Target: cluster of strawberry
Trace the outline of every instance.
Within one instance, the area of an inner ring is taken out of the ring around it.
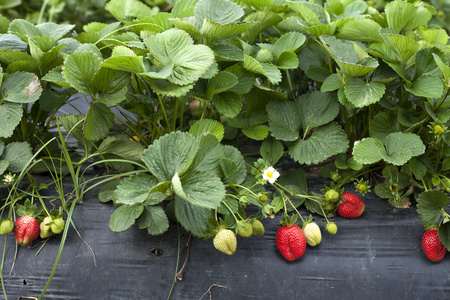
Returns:
[[[295,224],[297,218],[290,218],[284,215],[281,222],[282,227],[279,228],[276,234],[276,246],[285,259],[289,261],[293,261],[303,256],[306,250],[306,245],[315,246],[321,242],[322,237],[320,228],[315,222],[311,222],[311,219],[303,224],[302,228]],[[337,192],[336,194],[341,200],[337,201],[337,211],[339,215],[345,218],[357,218],[364,212],[365,205],[361,199],[357,195],[350,193],[345,193],[339,196]],[[337,225],[333,222],[328,222],[325,228],[330,234],[337,234]]]
[[[33,204],[28,200],[22,205],[18,205],[15,212],[20,216],[14,223],[11,218],[5,219],[0,223],[0,235],[7,235],[13,231],[18,244],[24,246],[28,245],[40,236],[43,240],[53,235],[61,233],[64,229],[65,225],[65,221],[62,216],[62,212],[56,212],[52,214],[45,216],[39,224],[38,220],[42,219],[42,209]]]

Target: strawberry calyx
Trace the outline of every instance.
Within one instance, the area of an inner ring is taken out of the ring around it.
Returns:
[[[297,223],[297,215],[295,214],[290,217],[290,216],[285,213],[282,217],[281,222],[280,222],[282,226],[289,226],[293,225]]]
[[[26,216],[35,218],[39,216],[43,213],[43,208],[41,207],[37,207],[37,205],[36,204],[32,204],[30,200],[28,198],[24,203],[23,205],[16,205],[15,209],[16,213],[20,216]]]

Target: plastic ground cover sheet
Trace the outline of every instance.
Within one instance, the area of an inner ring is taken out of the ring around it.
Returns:
[[[275,247],[275,234],[280,225],[280,216],[263,220],[267,232],[262,237],[238,238],[238,249],[232,257],[215,250],[212,241],[192,238],[189,244],[189,255],[182,273],[182,280],[176,281],[170,299],[398,299],[450,299],[450,254],[439,263],[430,262],[421,249],[423,226],[414,207],[407,209],[394,208],[386,201],[371,193],[362,198],[366,205],[365,211],[359,219],[345,219],[338,217],[331,219],[338,224],[338,233],[333,236],[322,230],[323,237],[320,246],[308,247],[303,257],[293,262],[286,261]],[[98,188],[85,194],[84,203],[74,208],[73,221],[82,238],[70,227],[64,249],[54,277],[43,299],[168,299],[176,270],[178,250],[178,236],[180,236],[180,257],[178,269],[182,266],[188,253],[189,232],[179,231],[176,223],[172,222],[169,231],[158,237],[150,236],[135,225],[127,231],[119,233],[111,232],[108,226],[109,219],[114,210],[113,204],[100,203],[97,197]],[[25,299],[19,297],[38,297],[43,289],[51,272],[60,242],[60,236],[51,238],[37,255],[39,238],[32,248],[19,247],[14,261],[16,246],[13,235],[9,235],[6,244],[6,258],[3,273],[7,299]],[[313,179],[308,181],[310,190],[318,192],[329,181]],[[323,218],[316,215],[315,219],[322,229],[325,223]],[[346,186],[346,191],[353,191],[352,186]],[[72,189],[69,182],[66,190]]]

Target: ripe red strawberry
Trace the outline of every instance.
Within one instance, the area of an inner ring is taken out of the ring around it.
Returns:
[[[16,211],[20,216],[15,222],[14,233],[17,243],[23,246],[26,246],[39,237],[40,229],[39,225],[35,218],[35,217],[39,215],[43,208],[38,209],[36,205],[31,205],[31,201],[26,200],[24,204],[25,205],[17,206]]]
[[[276,245],[281,254],[289,261],[293,261],[301,257],[305,253],[306,247],[306,240],[304,235],[300,227],[294,224],[296,219],[297,218],[290,219],[286,214],[283,218],[282,224],[283,226],[279,228],[276,234]]]
[[[39,225],[35,218],[31,216],[24,216],[17,219],[15,223],[16,227],[14,229],[14,234],[16,238],[17,243],[23,246],[26,246],[39,237]]]
[[[425,232],[422,239],[422,246],[423,250],[428,258],[432,261],[435,262],[441,261],[444,257],[447,251],[447,250],[444,246],[440,240],[438,236],[438,230],[436,229],[432,229]]]
[[[365,208],[365,204],[362,201],[357,195],[350,193],[345,193],[340,196],[342,197],[344,201],[341,201],[338,205],[337,209],[337,213],[341,216],[345,218],[356,218],[360,216],[363,212]]]

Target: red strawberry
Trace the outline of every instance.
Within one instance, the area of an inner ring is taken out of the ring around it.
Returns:
[[[425,232],[422,239],[422,246],[423,250],[428,258],[432,261],[435,262],[441,261],[444,257],[447,251],[443,244],[440,240],[438,236],[438,230],[436,229],[432,229]]]
[[[276,245],[281,254],[289,261],[293,261],[301,257],[305,253],[306,247],[306,240],[304,235],[300,227],[294,224],[296,218],[290,219],[286,214],[283,218],[282,224],[283,226],[279,228],[276,234]]]
[[[39,237],[40,228],[38,223],[35,218],[42,211],[42,207],[38,209],[36,205],[31,205],[31,201],[26,200],[23,206],[17,206],[16,211],[20,216],[15,222],[14,234],[16,238],[17,243],[23,246],[26,246]]]
[[[24,216],[17,219],[15,223],[16,227],[14,229],[14,234],[16,238],[17,243],[23,246],[26,246],[39,237],[39,225],[35,218],[28,216]]]
[[[363,212],[365,208],[365,204],[362,201],[357,195],[350,193],[345,193],[340,196],[342,197],[344,201],[341,201],[338,205],[337,209],[337,213],[341,216],[345,218],[356,218],[360,216]]]

